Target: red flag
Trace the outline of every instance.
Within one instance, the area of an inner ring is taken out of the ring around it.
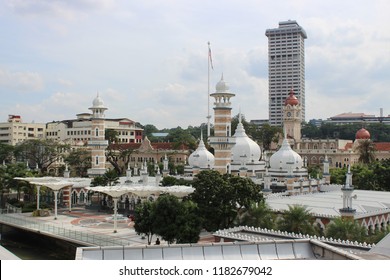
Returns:
[[[210,43],[208,43],[209,47],[209,54],[208,54],[211,67],[213,69],[212,57],[211,52]]]

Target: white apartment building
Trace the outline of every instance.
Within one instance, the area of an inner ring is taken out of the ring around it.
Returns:
[[[299,101],[302,109],[301,114],[302,121],[305,121],[305,62],[304,41],[307,37],[305,30],[295,21],[290,20],[280,22],[278,28],[271,29],[267,29],[265,34],[268,38],[268,60],[269,82],[269,124],[275,126],[281,126],[283,123],[283,110],[284,102],[292,87]]]
[[[70,120],[56,121],[46,124],[46,139],[51,139],[66,142],[71,144],[84,143],[84,144],[91,140],[91,135],[92,123],[91,119],[92,115],[88,113],[77,114],[77,119]],[[105,129],[110,129],[115,130],[118,134],[118,143],[142,143],[142,129],[135,126],[135,121],[125,118],[120,119],[105,119]]]
[[[43,139],[45,136],[45,129],[46,125],[41,123],[23,123],[22,119],[20,115],[9,115],[7,122],[0,123],[0,143],[11,145],[15,145],[26,140],[35,139]]]

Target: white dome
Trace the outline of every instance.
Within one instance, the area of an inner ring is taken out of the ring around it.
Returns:
[[[249,163],[253,161],[258,162],[261,156],[261,149],[259,145],[254,141],[248,137],[240,120],[234,135],[235,140],[235,144],[232,149],[232,157],[233,163]]]
[[[229,89],[230,89],[229,85],[224,81],[223,76],[222,74],[221,80],[216,84],[216,93],[229,93]]]
[[[93,108],[105,108],[103,100],[100,98],[99,93],[93,101]]]
[[[188,161],[189,165],[193,167],[196,167],[204,169],[209,168],[213,168],[215,160],[214,155],[207,150],[203,141],[201,138],[198,148],[189,156]]]
[[[291,148],[286,137],[283,141],[281,148],[274,154],[271,156],[270,161],[270,168],[273,169],[291,170],[295,170],[296,168],[301,169],[303,166],[303,161],[300,155],[291,149]]]

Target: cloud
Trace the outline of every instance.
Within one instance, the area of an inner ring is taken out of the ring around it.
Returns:
[[[4,69],[0,69],[0,87],[3,87],[7,90],[15,90],[16,92],[23,93],[34,92],[41,91],[44,87],[44,83],[43,79],[39,73],[35,72],[12,72]]]
[[[106,9],[112,7],[114,4],[114,0],[68,0],[64,1],[60,0],[31,0],[27,1],[23,0],[9,0],[8,5],[14,12],[23,16],[40,17],[60,18],[70,20],[74,19],[80,16],[86,16],[90,12],[98,11]]]

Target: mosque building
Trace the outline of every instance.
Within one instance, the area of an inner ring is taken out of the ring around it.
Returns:
[[[215,129],[214,136],[209,137],[209,144],[214,150],[214,155],[207,150],[203,141],[203,136],[199,143],[199,147],[189,157],[188,164],[185,169],[187,176],[194,176],[202,170],[214,169],[223,174],[227,173],[238,176],[249,177],[258,184],[264,184],[264,192],[279,191],[286,191],[291,195],[299,193],[316,192],[321,184],[329,184],[330,180],[329,175],[329,171],[324,171],[324,177],[320,179],[316,179],[308,178],[308,173],[304,161],[300,155],[292,149],[287,137],[300,137],[300,119],[301,109],[292,89],[285,102],[285,137],[279,150],[269,158],[262,151],[259,145],[246,134],[242,121],[240,111],[239,118],[239,122],[233,136],[231,132],[231,99],[236,95],[231,92],[228,84],[222,76],[221,80],[216,84],[216,92],[209,95],[215,98],[214,106],[214,125]],[[328,161],[324,161],[324,168],[329,169]]]

